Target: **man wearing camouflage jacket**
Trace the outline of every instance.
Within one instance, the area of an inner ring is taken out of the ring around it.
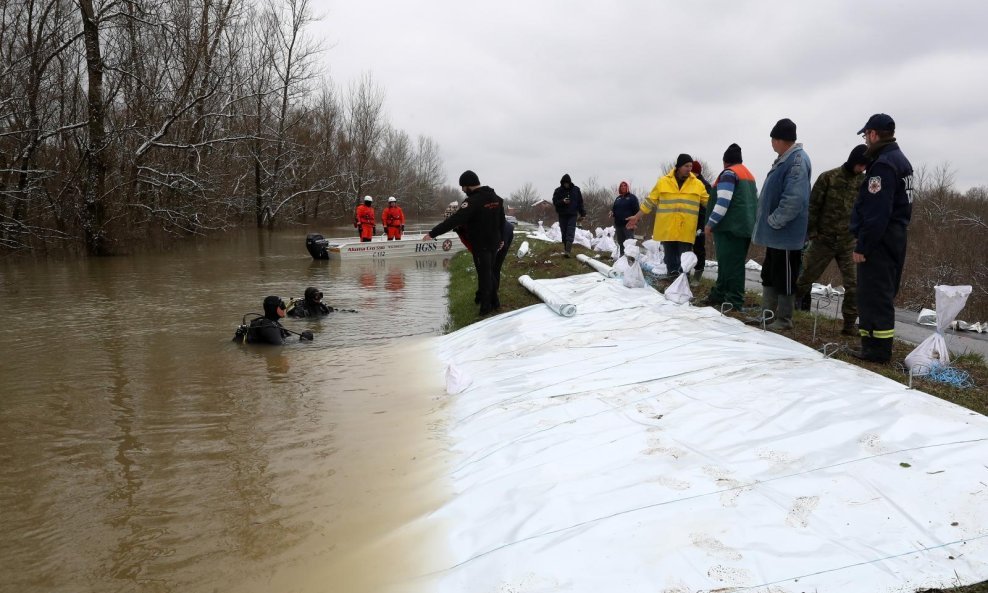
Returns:
[[[796,285],[796,302],[800,303],[831,261],[836,260],[841,275],[845,293],[841,309],[844,321],[842,333],[846,335],[857,335],[854,328],[857,317],[857,280],[856,265],[851,257],[856,241],[849,229],[852,208],[858,193],[868,161],[865,156],[866,146],[862,144],[855,147],[844,164],[839,167],[822,173],[813,185],[810,197],[807,232],[810,244],[803,257],[804,264]]]

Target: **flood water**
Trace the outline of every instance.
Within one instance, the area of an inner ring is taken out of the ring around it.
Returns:
[[[427,574],[445,563],[430,513],[444,497],[441,377],[425,341],[441,333],[446,317],[447,274],[443,258],[355,262],[313,261],[304,249],[304,230],[260,234],[248,232],[186,245],[167,253],[62,262],[0,261],[0,299],[6,312],[0,356],[0,590],[5,592],[220,591],[252,592],[429,590]],[[357,312],[337,312],[319,321],[285,320],[288,329],[315,332],[315,342],[274,347],[236,345],[230,341],[243,313],[258,311],[265,295],[300,296],[307,285],[321,287],[328,305]]]

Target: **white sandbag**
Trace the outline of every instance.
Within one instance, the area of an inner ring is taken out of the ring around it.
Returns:
[[[632,262],[626,256],[622,256],[617,259],[612,267],[617,277],[621,277],[630,267]]]
[[[972,286],[965,286],[935,286],[936,304],[936,332],[919,344],[905,359],[905,366],[915,374],[922,375],[929,373],[934,364],[949,365],[950,354],[942,333],[949,327],[963,308],[972,291]]]
[[[697,255],[691,251],[681,254],[680,259],[681,269],[683,274],[689,274],[695,267],[698,261]]]
[[[811,294],[817,296],[827,298],[845,294],[845,287],[834,287],[830,284],[825,286],[819,283],[813,283],[811,289]]]
[[[638,288],[646,286],[640,262],[638,259],[634,259],[630,266],[622,275],[622,282],[625,287],[632,288]]]
[[[517,257],[522,258],[526,256],[529,252],[530,248],[528,241],[523,241],[517,252]]]
[[[756,271],[762,271],[762,266],[754,260],[749,260],[745,265],[745,269]]]
[[[455,395],[461,393],[472,384],[473,379],[470,375],[451,363],[446,367],[445,374],[446,392],[450,395]]]
[[[615,278],[620,275],[610,266],[589,257],[584,254],[577,254],[576,259],[584,263],[603,275],[609,278]]]
[[[645,253],[642,259],[643,269],[650,270],[654,273],[665,274],[664,255],[660,242],[650,239],[643,241],[642,246]],[[661,272],[657,271],[661,265]]]
[[[523,275],[517,279],[527,290],[539,298],[552,310],[559,315],[566,317],[573,317],[576,313],[576,306],[567,302],[559,295],[548,288],[540,285],[528,275]]]
[[[694,297],[689,285],[689,275],[697,263],[698,259],[693,252],[687,252],[680,255],[682,272],[666,290],[663,294],[669,300],[677,304],[683,304],[688,302]]]
[[[917,323],[921,325],[932,326],[937,326],[937,316],[936,311],[926,308],[922,308],[919,314],[917,319]]]
[[[988,322],[980,322],[970,323],[959,320],[955,320],[950,327],[955,330],[960,331],[967,331],[979,333],[988,333]]]
[[[588,249],[592,249],[592,240],[593,236],[591,232],[588,230],[577,228],[574,234],[574,243],[582,246]]]

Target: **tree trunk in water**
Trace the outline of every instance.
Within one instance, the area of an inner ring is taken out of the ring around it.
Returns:
[[[88,79],[88,142],[85,153],[86,170],[83,185],[83,207],[82,216],[87,251],[92,255],[105,255],[107,251],[105,232],[106,210],[104,191],[106,170],[103,153],[106,146],[105,119],[103,96],[103,68],[99,38],[99,26],[97,22],[92,0],[78,0],[82,16]]]

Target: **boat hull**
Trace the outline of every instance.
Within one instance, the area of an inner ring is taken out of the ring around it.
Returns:
[[[401,257],[422,257],[449,256],[466,248],[457,235],[449,233],[429,241],[424,241],[420,239],[405,239],[389,241],[377,238],[369,242],[362,242],[349,239],[342,240],[334,239],[327,239],[326,250],[330,259],[339,260],[374,259],[382,258],[387,259]]]

